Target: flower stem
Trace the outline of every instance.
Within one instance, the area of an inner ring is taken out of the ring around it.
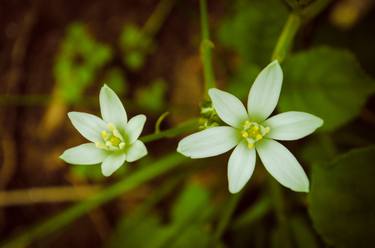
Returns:
[[[303,23],[308,21],[317,16],[332,0],[318,0],[301,10],[297,9],[290,14],[287,20],[279,37],[272,55],[272,60],[277,59],[280,63],[284,60],[291,48],[293,44],[294,39],[296,35]]]
[[[211,88],[215,87],[215,79],[213,71],[212,60],[212,55],[211,50],[214,46],[210,38],[208,23],[208,19],[207,8],[206,0],[200,0],[200,6],[201,28],[201,32],[202,38],[200,48],[201,59],[203,64],[204,75],[205,93],[207,94],[209,88]]]
[[[292,12],[289,16],[287,21],[283,28],[281,35],[279,37],[277,42],[272,56],[272,60],[277,60],[281,63],[284,59],[289,51],[293,43],[294,38],[301,25],[302,21],[300,16]]]
[[[176,0],[161,0],[158,4],[153,12],[146,22],[143,27],[143,32],[149,35],[150,36],[154,36],[160,29],[163,23],[175,4]]]
[[[220,215],[222,216],[217,226],[217,228],[214,235],[215,239],[214,238],[215,242],[219,242],[222,235],[226,229],[237,206],[240,200],[243,193],[243,191],[234,195],[231,195],[222,214]]]
[[[78,218],[82,216],[91,210],[125,193],[150,180],[167,172],[188,161],[188,159],[178,154],[174,153],[167,156],[151,165],[143,167],[138,170],[124,179],[112,185],[93,196],[68,208],[68,209],[27,230],[17,237],[2,244],[0,246],[4,248],[25,247],[29,246],[32,242],[52,233],[69,224]]]
[[[198,126],[198,119],[191,119],[181,124],[176,127],[162,131],[152,134],[141,137],[140,140],[146,143],[149,142],[157,140],[163,138],[167,137],[169,138],[174,137],[186,132],[195,130]]]

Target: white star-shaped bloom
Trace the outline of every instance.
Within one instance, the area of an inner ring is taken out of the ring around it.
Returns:
[[[213,88],[209,90],[209,96],[218,115],[228,126],[213,127],[199,132],[186,137],[179,142],[177,151],[186,156],[193,158],[202,158],[215,156],[226,152],[235,147],[228,161],[228,170],[229,192],[234,193],[239,192],[249,180],[253,173],[256,161],[256,151],[267,170],[279,183],[295,191],[304,192],[309,192],[309,181],[302,167],[290,151],[276,140],[297,140],[312,133],[323,124],[323,120],[311,114],[294,111],[282,113],[268,118],[274,110],[278,102],[282,84],[283,73],[278,61],[274,61],[260,72],[250,90],[246,109],[239,99],[229,93]]]
[[[102,119],[94,115],[80,112],[69,112],[68,115],[73,125],[81,134],[84,137],[91,142],[80,145],[67,150],[59,157],[68,163],[86,165],[93,164],[97,164],[101,163],[102,172],[104,176],[109,176],[126,162],[133,162],[147,155],[147,150],[143,142],[138,139],[143,129],[146,120],[146,116],[141,114],[133,117],[128,121],[125,109],[120,100],[113,90],[105,85],[101,89],[99,99]]]

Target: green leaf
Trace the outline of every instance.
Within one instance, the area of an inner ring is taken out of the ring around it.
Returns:
[[[239,98],[244,100],[247,99],[249,92],[251,84],[252,84],[261,70],[262,69],[258,66],[254,64],[244,64],[240,66],[239,67],[235,75],[230,80],[227,90]]]
[[[170,211],[170,221],[167,223],[163,223],[159,215],[153,214],[145,214],[147,215],[138,214],[131,216],[125,215],[119,223],[112,237],[108,247],[114,248],[119,247],[129,247],[146,248],[151,247],[156,248],[161,247],[182,248],[187,247],[208,248],[212,240],[204,225],[206,223],[212,208],[209,203],[209,192],[204,188],[198,185],[192,184],[187,185],[175,201]]]
[[[107,70],[104,78],[104,82],[112,89],[120,95],[125,94],[127,91],[128,86],[127,84],[126,77],[122,69],[117,67],[112,67],[114,68],[110,68],[108,71]]]
[[[368,247],[375,243],[375,196],[374,192],[375,186],[375,168],[374,164],[375,158],[375,146],[354,150],[344,155],[340,156],[332,162],[313,167],[311,179],[312,183],[309,199],[310,205],[309,211],[315,227],[319,233],[327,243],[336,247]]]
[[[317,239],[311,226],[302,216],[296,215],[298,216],[293,216],[290,220],[290,228],[292,233],[295,246],[295,247],[304,248],[318,248],[319,246]]]
[[[163,243],[169,232],[166,228],[162,226],[161,221],[159,217],[154,215],[142,216],[136,215],[134,216],[125,216],[119,224],[109,243],[107,247],[113,248],[130,247],[136,247],[140,248],[155,247],[159,246]]]
[[[207,210],[209,210],[208,204],[209,204],[209,192],[200,186],[193,184],[190,185],[189,184],[176,201],[173,207],[171,215],[174,222],[179,223],[185,223],[191,221],[197,224],[201,221],[204,220],[207,215]]]
[[[222,23],[219,32],[219,37],[221,42],[228,47],[236,51],[245,63],[253,63],[263,67],[268,63],[277,39],[287,18],[287,9],[280,0],[238,0],[230,4],[234,6],[233,11]]]
[[[334,49],[326,47],[320,47],[296,54],[285,60],[283,67],[284,73],[284,82],[279,103],[279,108],[281,112],[293,110],[299,111],[303,111],[317,115],[324,120],[324,125],[320,128],[321,130],[330,131],[348,122],[357,116],[366,101],[367,97],[375,91],[375,84],[373,80],[369,78],[361,68],[353,55],[346,51]]]
[[[86,26],[82,23],[73,23],[68,26],[66,35],[62,41],[60,47],[58,54],[56,55],[54,68],[53,72],[59,87],[59,90],[63,100],[69,103],[74,103],[78,101],[82,95],[84,91],[90,84],[95,82],[95,79],[100,69],[113,57],[113,53],[111,47],[97,41],[90,34]]]
[[[166,105],[166,101],[167,85],[165,81],[161,79],[157,79],[153,81],[152,80],[151,85],[144,87],[138,89],[136,93],[136,102],[138,106],[147,111],[154,113],[158,113],[162,111],[165,107]]]

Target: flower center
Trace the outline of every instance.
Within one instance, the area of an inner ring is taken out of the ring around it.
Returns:
[[[116,127],[111,123],[109,123],[108,126],[108,130],[105,130],[101,131],[101,134],[102,140],[94,143],[97,145],[95,146],[101,149],[113,151],[122,149],[125,147],[125,143],[123,138],[122,136]]]
[[[245,139],[247,143],[248,148],[251,149],[254,147],[255,143],[261,140],[264,136],[270,132],[270,128],[269,127],[265,127],[255,122],[253,122],[246,120],[248,121],[245,121],[241,131],[240,130],[241,137]]]

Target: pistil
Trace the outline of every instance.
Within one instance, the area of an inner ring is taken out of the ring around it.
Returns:
[[[102,130],[101,133],[102,141],[99,141],[95,143],[98,148],[106,150],[110,150],[112,151],[122,149],[125,147],[125,143],[123,138],[122,136],[115,126],[111,123],[109,123],[108,126],[108,130]]]
[[[258,122],[245,121],[245,122],[241,131],[241,137],[245,139],[247,143],[248,148],[251,149],[254,147],[255,143],[263,139],[264,136],[270,132],[270,128],[269,127],[265,127],[257,123]]]

